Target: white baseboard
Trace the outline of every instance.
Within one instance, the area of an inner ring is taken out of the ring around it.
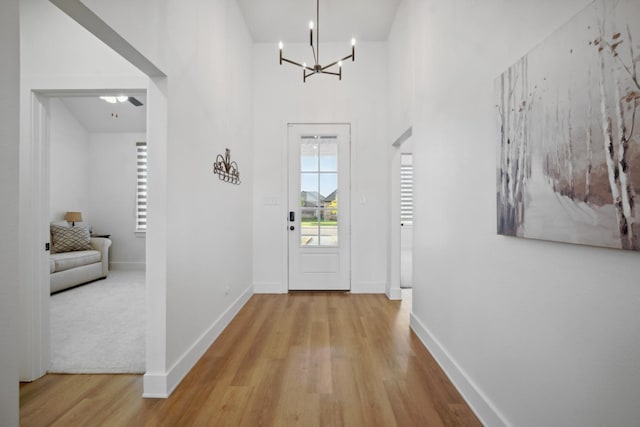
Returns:
[[[410,327],[415,333],[437,362],[473,411],[480,420],[483,425],[495,427],[506,427],[510,425],[485,395],[474,383],[440,343],[430,332],[426,326],[411,312],[410,321]]]
[[[253,283],[254,294],[283,294],[288,292],[287,289],[284,289],[281,283]]]
[[[109,270],[126,271],[145,271],[147,265],[143,262],[109,262]]]
[[[385,282],[359,282],[355,283],[352,283],[351,289],[351,293],[356,294],[385,294],[387,285]]]
[[[144,388],[145,392],[142,397],[151,398],[167,398],[180,383],[206,351],[233,319],[254,293],[253,286],[249,286],[232,304],[200,337],[176,362],[167,373],[147,373],[144,377]]]
[[[143,398],[168,398],[170,394],[165,391],[168,390],[167,383],[167,375],[164,373],[160,373],[156,374],[152,373],[145,373],[143,377]]]
[[[399,288],[392,288],[387,290],[386,294],[389,300],[402,300],[402,290]]]

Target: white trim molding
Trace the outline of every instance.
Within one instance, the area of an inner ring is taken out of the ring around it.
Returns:
[[[387,283],[383,282],[352,282],[351,287],[351,293],[356,294],[386,294]]]
[[[243,307],[249,300],[253,294],[253,286],[249,286],[231,305],[200,337],[176,362],[166,373],[149,372],[144,375],[144,392],[143,397],[148,398],[168,398],[193,367],[215,341]]]
[[[387,296],[389,300],[402,300],[402,292],[401,288],[391,288],[386,291],[386,296]]]
[[[506,427],[511,426],[504,417],[481,390],[451,356],[424,324],[424,323],[411,312],[410,319],[410,327],[418,337],[426,348],[432,355],[475,414],[480,420],[483,425],[495,427]]]
[[[276,282],[272,283],[262,282],[258,282],[253,284],[254,292],[256,294],[285,294],[289,292],[282,283],[278,283]]]

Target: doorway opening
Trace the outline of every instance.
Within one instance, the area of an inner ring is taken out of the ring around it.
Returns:
[[[411,139],[412,133],[412,127],[408,127],[392,144],[390,154],[390,202],[389,206],[390,224],[390,234],[389,285],[386,296],[391,299],[400,299],[411,298],[409,294],[413,285],[412,274],[413,252],[413,143]]]
[[[405,152],[409,147],[403,147],[403,151],[400,155],[400,227],[400,289],[408,289],[412,288],[413,281],[412,276],[413,254],[413,157],[411,152]]]
[[[55,236],[71,227],[83,230],[83,236],[90,239],[87,248],[67,247],[59,248],[55,237],[50,243],[50,261],[55,272],[50,273],[51,286],[49,302],[49,348],[48,373],[145,373],[145,267],[146,263],[145,230],[138,227],[139,210],[146,219],[146,181],[146,90],[118,90],[107,93],[65,92],[46,97],[45,103],[48,134],[43,142],[50,156],[43,176],[48,177],[48,221]],[[90,255],[100,257],[99,262],[67,269],[67,261]],[[95,269],[95,264],[102,264],[102,270],[94,274],[78,275],[80,269]],[[77,212],[79,222],[67,223],[66,212]],[[144,143],[144,151],[139,150]]]

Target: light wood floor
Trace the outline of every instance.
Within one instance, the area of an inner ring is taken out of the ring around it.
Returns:
[[[409,328],[410,301],[390,301],[383,295],[355,295],[340,293],[292,293],[288,295],[254,295],[175,391],[169,399],[142,399],[142,377],[129,375],[48,375],[35,382],[21,385],[21,426],[32,426],[335,426],[478,426],[479,422],[433,359]]]

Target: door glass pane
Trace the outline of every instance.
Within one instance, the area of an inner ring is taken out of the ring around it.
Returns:
[[[318,171],[318,144],[315,139],[303,139],[301,145],[301,171],[305,172],[309,172]]]
[[[303,172],[301,174],[301,180],[300,207],[320,207],[322,204],[322,199],[319,186],[319,173]]]
[[[323,207],[328,208],[333,208],[337,207],[337,191],[338,185],[337,180],[337,173],[321,173],[319,177],[320,180],[319,187]]]
[[[338,202],[337,139],[333,137],[303,136],[301,142],[300,205],[301,209],[300,226],[300,242],[303,247],[338,246]]]
[[[319,227],[319,246],[338,246],[338,212],[336,208],[335,210],[329,209],[324,209],[321,213]]]
[[[337,141],[334,137],[330,139],[321,139],[318,148],[319,148],[320,164],[320,171],[325,172],[337,172],[337,164],[338,150]]]
[[[307,209],[303,208],[301,211],[300,226],[301,246],[319,246],[319,224],[318,220],[320,213],[318,209]]]

